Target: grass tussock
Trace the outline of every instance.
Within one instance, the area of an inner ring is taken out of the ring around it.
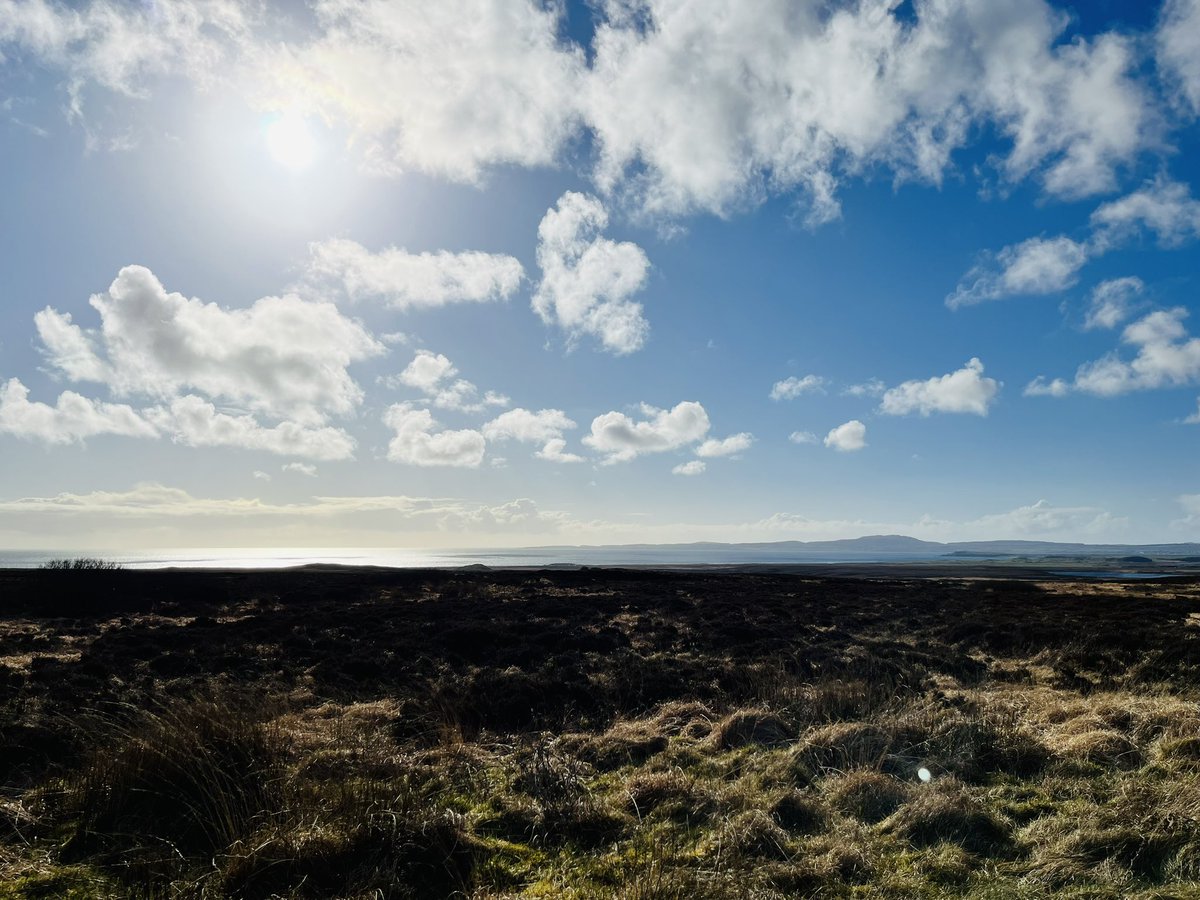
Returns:
[[[819,580],[782,576],[597,572],[167,575],[72,567],[73,577],[25,575],[0,583],[0,900],[42,897],[237,900],[344,898],[448,900],[854,897],[1200,897],[1200,644],[1193,636],[1200,586],[1083,586],[942,580]]]

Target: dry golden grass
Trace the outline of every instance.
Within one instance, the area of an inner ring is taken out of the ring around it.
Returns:
[[[133,589],[121,612],[68,598],[62,619],[10,611],[0,630],[0,900],[23,898],[454,898],[458,900],[850,897],[1200,897],[1200,642],[1192,622],[1200,591],[1192,587],[837,581],[645,574],[556,573],[543,575],[416,575],[365,583],[286,581],[298,596],[218,580],[173,608]]]

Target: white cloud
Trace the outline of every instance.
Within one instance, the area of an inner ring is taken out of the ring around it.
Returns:
[[[679,464],[672,468],[672,474],[684,476],[695,476],[703,473],[706,469],[706,463],[700,460],[693,460]]]
[[[989,254],[966,274],[953,293],[947,296],[946,305],[953,309],[1011,296],[1057,293],[1076,285],[1079,271],[1089,260],[1103,255],[1136,237],[1143,229],[1154,232],[1161,247],[1177,247],[1200,236],[1200,202],[1193,198],[1187,185],[1160,176],[1133,193],[1101,205],[1090,216],[1091,237],[1082,243],[1061,235],[1053,238],[1037,237],[1006,247],[993,256]],[[1123,284],[1128,287],[1138,279],[1119,279],[1105,284]]]
[[[147,80],[180,73],[203,85],[228,63],[232,50],[244,40],[248,25],[243,4],[227,0],[181,0],[153,5],[93,2],[72,7],[43,0],[4,0],[0,5],[0,51],[8,44],[67,72],[72,112],[80,112],[82,88],[90,82],[123,94],[142,96]]]
[[[298,109],[346,132],[368,170],[392,175],[413,169],[459,181],[478,182],[490,167],[553,165],[569,142],[590,134],[599,150],[594,179],[605,194],[627,194],[646,214],[675,217],[701,211],[726,215],[778,192],[803,191],[813,225],[839,216],[838,183],[880,168],[902,179],[939,183],[954,166],[953,153],[980,134],[998,134],[1007,144],[992,159],[1009,182],[1035,177],[1052,196],[1077,197],[1112,189],[1116,170],[1159,141],[1156,112],[1136,74],[1141,64],[1137,39],[1114,32],[1063,40],[1070,17],[1042,0],[927,0],[913,7],[877,0],[832,6],[817,2],[729,4],[719,0],[599,0],[590,66],[584,48],[565,37],[564,4],[521,0],[316,0],[311,17],[313,33],[281,35],[269,10],[231,0],[177,0],[149,5],[96,1],[73,8],[40,0],[5,0],[0,17],[0,48],[15,48],[65,72],[73,96],[88,82],[129,94],[143,94],[166,76],[181,74],[202,86],[218,81],[265,110]],[[1195,103],[1194,1],[1169,3],[1158,36],[1159,65]]]
[[[1023,396],[1041,396],[1062,397],[1067,395],[1071,389],[1071,385],[1060,377],[1047,381],[1044,376],[1038,376],[1028,384],[1023,391]]]
[[[823,390],[826,380],[822,377],[810,374],[800,378],[792,376],[773,385],[769,395],[771,400],[788,400],[793,399],[807,392]]]
[[[352,300],[379,299],[392,308],[404,310],[438,307],[457,302],[489,302],[508,298],[518,289],[524,276],[520,262],[511,256],[478,252],[451,253],[446,251],[414,254],[399,248],[390,248],[374,253],[349,239],[333,239],[310,245],[311,258],[305,269],[305,279],[318,285],[333,283]]]
[[[1096,233],[1095,242],[1100,249],[1107,249],[1137,233],[1142,227],[1154,233],[1160,245],[1166,247],[1177,247],[1200,236],[1200,202],[1192,197],[1188,185],[1159,177],[1139,189],[1117,200],[1103,204],[1092,213],[1090,221]]]
[[[795,431],[790,434],[788,439],[793,443],[800,444],[815,444],[819,441],[817,435],[811,432],[805,431]]]
[[[577,424],[567,417],[563,411],[555,409],[545,409],[535,412],[520,407],[505,412],[482,427],[483,434],[489,440],[503,440],[510,439],[531,443],[541,443],[561,436],[563,431],[575,428]]]
[[[641,454],[668,451],[703,439],[710,428],[709,418],[702,405],[693,401],[682,401],[669,411],[642,404],[641,411],[646,420],[636,422],[623,413],[612,411],[596,417],[592,422],[590,434],[582,439],[584,444],[605,455],[605,463],[629,461]]]
[[[34,314],[35,325],[50,361],[70,380],[102,382],[108,379],[108,369],[96,352],[94,343],[84,331],[73,323],[70,313],[60,313],[50,308],[46,308]]]
[[[954,292],[946,298],[946,305],[952,309],[1015,295],[1043,295],[1062,291],[1076,284],[1079,271],[1089,258],[1089,247],[1064,236],[1052,238],[1033,238],[1003,249],[993,258],[987,259],[967,273]]]
[[[863,449],[866,445],[866,427],[860,420],[851,420],[830,430],[824,440],[824,445],[840,452],[851,452]]]
[[[708,458],[726,456],[743,452],[751,446],[755,439],[752,434],[745,432],[735,434],[724,439],[709,439],[702,442],[695,450],[696,456]]]
[[[542,448],[534,454],[539,458],[553,462],[583,462],[583,456],[565,452],[566,443],[562,436],[563,431],[577,427],[575,422],[568,418],[560,409],[545,409],[535,412],[521,408],[507,411],[481,427],[484,438],[490,441],[516,440],[521,442],[543,444]]]
[[[371,170],[392,174],[415,169],[459,181],[478,182],[486,168],[500,164],[543,166],[554,162],[561,146],[577,130],[577,104],[584,65],[581,49],[558,40],[562,8],[523,0],[445,0],[433,4],[419,0],[320,0],[315,6],[322,33],[310,43],[279,43],[262,52],[261,75],[270,81],[259,101],[276,109],[302,103],[349,127]]]
[[[36,316],[36,323],[52,363],[70,378],[103,381],[119,396],[140,395],[167,400],[188,389],[260,412],[308,425],[323,424],[329,415],[350,413],[361,403],[362,391],[346,371],[349,364],[381,354],[384,349],[361,325],[343,316],[332,303],[310,303],[294,296],[262,298],[246,309],[228,309],[166,291],[151,271],[138,265],[123,268],[106,293],[93,295],[90,302],[101,316],[100,331],[93,336],[51,308]],[[103,357],[90,349],[95,342],[103,350]]]
[[[308,477],[317,477],[317,469],[314,465],[297,462],[293,462],[282,465],[282,471],[286,472],[299,474]]]
[[[642,314],[642,305],[629,300],[645,283],[650,264],[644,250],[630,242],[616,242],[600,236],[608,222],[608,215],[600,201],[593,196],[567,191],[539,224],[537,257],[543,276],[532,298],[532,307],[546,324],[557,323],[573,340],[584,333],[597,337],[606,349],[617,354],[628,354],[641,348],[647,339],[649,326]]]
[[[1126,519],[1115,517],[1106,511],[1093,507],[1057,507],[1042,499],[1031,505],[1019,507],[1008,512],[983,516],[968,524],[971,529],[986,535],[1026,537],[1051,536],[1067,531],[1092,536],[1122,529],[1127,523]]]
[[[908,381],[888,390],[883,396],[879,411],[891,415],[905,415],[916,412],[925,417],[935,412],[948,413],[969,413],[986,417],[990,405],[998,393],[1000,385],[996,380],[983,376],[984,366],[978,358],[972,358],[960,370],[938,377],[933,377],[924,381],[916,380]]]
[[[419,350],[409,364],[398,376],[384,380],[389,386],[394,387],[400,384],[415,388],[424,394],[428,402],[440,408],[466,412],[478,412],[489,406],[503,407],[509,403],[509,397],[488,390],[480,400],[477,387],[468,380],[455,378],[459,371],[446,356],[426,350]]]
[[[291,421],[285,421],[270,427],[262,425],[252,415],[232,415],[218,411],[212,403],[194,395],[188,395],[172,400],[169,405],[151,408],[144,412],[145,417],[178,443],[193,447],[233,447],[322,460],[340,460],[353,458],[355,442],[344,430],[330,426],[307,426]]]
[[[1157,59],[1160,70],[1172,81],[1180,102],[1190,106],[1192,113],[1200,116],[1200,0],[1167,0],[1163,5],[1157,33]]]
[[[1197,405],[1197,411],[1187,417],[1183,420],[1185,424],[1200,424],[1200,398],[1198,398]]]
[[[252,475],[254,479],[268,482],[272,480],[271,475],[261,470],[255,470]]]
[[[477,468],[483,460],[486,444],[483,434],[473,430],[436,430],[439,426],[428,410],[419,410],[403,403],[391,406],[383,417],[384,423],[396,432],[389,444],[387,458],[394,462],[427,467],[441,466]]]
[[[1084,325],[1085,329],[1113,328],[1130,315],[1133,300],[1144,292],[1145,286],[1141,279],[1133,276],[1103,281],[1093,288]]]
[[[1112,188],[1114,167],[1131,160],[1147,142],[1151,119],[1143,92],[1130,75],[1137,64],[1131,40],[1112,33],[1061,43],[1068,18],[1040,0],[996,4],[990,0],[933,0],[916,6],[916,23],[902,24],[891,3],[862,3],[831,8],[815,3],[726,4],[718,0],[647,0],[637,3],[609,0],[594,42],[596,59],[588,86],[587,114],[603,152],[597,178],[606,189],[630,178],[642,205],[651,213],[680,215],[702,210],[724,215],[760,200],[770,191],[802,188],[810,198],[810,222],[828,221],[839,214],[835,192],[840,177],[880,162],[902,176],[940,183],[953,154],[981,126],[991,125],[1012,142],[1000,165],[1011,181],[1038,174],[1047,192],[1071,198]]]
[[[574,453],[566,452],[566,440],[559,438],[555,438],[547,441],[534,455],[538,458],[549,462],[562,463],[574,463],[585,462],[584,457]]]
[[[1167,386],[1192,384],[1200,380],[1200,338],[1191,337],[1182,323],[1189,313],[1183,307],[1154,312],[1128,325],[1122,335],[1122,342],[1136,348],[1136,356],[1127,362],[1113,352],[1098,360],[1084,364],[1077,371],[1074,382],[1075,389],[1102,396],[1110,396]]]
[[[54,406],[28,400],[29,391],[18,379],[12,378],[0,387],[0,432],[49,444],[65,444],[78,442],[90,437],[106,434],[151,438],[159,436],[157,429],[128,405],[107,403],[89,399],[71,391],[62,392]]]
[[[881,380],[877,378],[872,378],[865,382],[852,385],[846,388],[843,393],[850,396],[861,397],[878,397],[883,395],[886,391],[886,384]]]

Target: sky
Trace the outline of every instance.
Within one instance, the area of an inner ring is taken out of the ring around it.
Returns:
[[[1200,541],[1200,0],[1052,3],[1041,0],[590,0],[330,0],[242,3],[225,0],[0,0],[0,548],[459,547],[828,539],[897,532],[931,540]]]

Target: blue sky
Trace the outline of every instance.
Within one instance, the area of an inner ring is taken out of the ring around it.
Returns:
[[[836,538],[895,531],[938,540],[1004,538],[1135,542],[1200,540],[1200,254],[1200,2],[1049,4],[1041,0],[727,4],[709,0],[626,0],[560,5],[519,1],[254,3],[0,1],[0,247],[0,545],[18,548],[221,546],[456,546]]]

